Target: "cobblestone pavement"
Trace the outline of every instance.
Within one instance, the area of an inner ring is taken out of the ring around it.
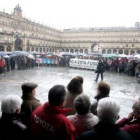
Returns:
[[[25,82],[35,82],[39,85],[36,90],[36,98],[40,99],[41,103],[48,101],[48,97],[47,99],[49,89],[53,86],[57,84],[62,84],[66,86],[72,78],[78,75],[84,77],[84,83],[83,85],[84,93],[89,95],[91,100],[92,101],[97,92],[97,84],[94,80],[96,76],[96,74],[91,70],[86,70],[70,68],[52,67],[35,67],[35,68],[27,70],[21,70],[19,71],[15,70],[10,72],[5,73],[1,78],[0,83],[0,104],[2,99],[2,98],[8,94],[17,94],[21,96],[22,92],[21,91],[21,84]],[[117,99],[121,104],[121,110],[120,117],[126,116],[133,110],[131,110],[134,100],[139,98],[140,96],[140,84],[136,83],[136,78],[123,75],[124,74],[110,73],[106,72],[104,75],[104,81],[105,81],[111,85],[111,89],[110,96],[113,98]],[[99,76],[99,80],[100,82],[100,78]]]

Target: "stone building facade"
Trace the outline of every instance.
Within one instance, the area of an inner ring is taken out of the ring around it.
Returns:
[[[117,53],[122,54],[128,54],[139,53],[140,55],[140,26],[139,22],[136,23],[134,27],[128,28],[124,27],[96,28],[90,28],[68,29],[64,29],[63,31],[46,26],[32,21],[23,17],[21,8],[18,4],[14,9],[14,11],[11,15],[4,12],[0,12],[0,51],[26,51],[49,52],[58,52],[62,51],[69,52],[73,52],[90,53],[99,52],[105,54]]]

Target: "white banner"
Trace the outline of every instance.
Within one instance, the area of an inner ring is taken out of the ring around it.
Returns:
[[[97,68],[98,62],[97,60],[90,60],[84,59],[80,59],[74,58],[76,59],[70,59],[70,63],[69,61],[70,67],[84,68],[87,69],[94,69],[95,70]]]

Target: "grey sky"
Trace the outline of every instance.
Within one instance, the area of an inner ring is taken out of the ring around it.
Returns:
[[[64,29],[69,28],[90,27],[108,27],[121,26],[125,26],[129,27],[134,26],[135,22],[139,22],[140,20],[140,0],[0,0],[0,11],[3,11],[3,8],[5,8],[5,11],[10,14],[13,10],[14,7],[19,3],[23,11],[23,15],[27,18],[31,18],[31,20],[38,22],[43,23],[52,27]]]

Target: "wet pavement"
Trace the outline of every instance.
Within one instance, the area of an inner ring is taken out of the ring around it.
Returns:
[[[93,80],[97,77],[96,76],[95,72],[91,70],[87,70],[70,68],[56,67],[43,67],[39,66],[41,67],[36,67],[32,69],[26,70],[22,70],[18,71],[16,70],[5,73],[1,78],[0,83],[0,104],[3,97],[4,97],[8,94],[17,94],[21,96],[22,92],[21,91],[21,84],[25,82],[35,82],[39,85],[36,90],[36,98],[37,98],[43,103],[47,101],[48,101],[48,92],[51,87],[57,84],[61,84],[67,86],[67,85],[72,78],[79,75],[83,77],[84,79],[83,89],[84,93],[89,95],[91,100],[92,101],[97,92],[97,83]],[[111,98],[115,98],[116,99],[121,103],[121,107],[120,118],[121,118],[128,115],[132,110],[132,105],[134,101],[140,97],[140,84],[138,84],[135,77],[130,77],[122,74],[105,72],[107,73],[104,73],[104,81],[105,81],[110,84],[111,88],[110,94]],[[99,76],[99,80],[98,83],[100,81],[100,77]]]

